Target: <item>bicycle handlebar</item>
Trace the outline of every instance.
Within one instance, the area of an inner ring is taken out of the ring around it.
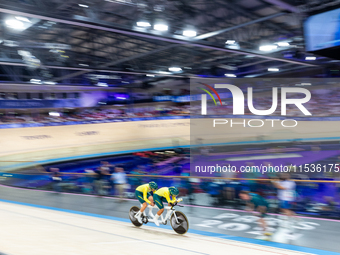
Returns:
[[[173,209],[173,207],[177,206],[181,207],[185,207],[183,206],[178,204],[178,203],[184,201],[182,200],[184,199],[180,198],[173,204],[171,204],[171,209]]]

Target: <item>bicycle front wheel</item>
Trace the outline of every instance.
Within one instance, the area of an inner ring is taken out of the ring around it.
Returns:
[[[144,224],[142,224],[134,217],[136,213],[140,210],[140,208],[136,206],[132,206],[130,209],[129,214],[130,222],[131,220],[132,224],[138,227],[140,227],[140,226]]]
[[[170,221],[170,223],[173,229],[177,234],[181,234],[182,235],[186,233],[188,231],[189,227],[189,222],[187,218],[184,213],[180,212],[181,211],[177,211],[171,216]],[[177,217],[178,222],[176,222],[176,218]],[[176,217],[175,218],[175,213],[176,215]]]

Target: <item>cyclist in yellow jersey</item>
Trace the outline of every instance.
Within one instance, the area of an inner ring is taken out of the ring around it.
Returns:
[[[142,223],[142,219],[141,216],[147,206],[147,204],[152,204],[150,205],[154,206],[154,203],[152,195],[150,192],[154,192],[158,189],[158,185],[154,182],[150,182],[150,183],[138,186],[136,189],[135,194],[137,198],[142,205],[141,209],[140,210],[135,216],[136,219],[141,223]]]
[[[176,197],[179,193],[178,189],[175,187],[164,187],[159,189],[154,193],[153,197],[153,201],[154,199],[155,203],[159,209],[154,219],[155,224],[158,226],[159,226],[158,218],[164,211],[164,207],[163,202],[167,202],[170,205],[174,204],[177,200],[176,201]]]

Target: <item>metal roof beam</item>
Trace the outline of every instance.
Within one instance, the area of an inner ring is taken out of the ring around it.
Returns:
[[[281,73],[288,72],[300,72],[300,69],[307,68],[304,66],[299,66],[297,67],[285,69],[283,69],[277,72],[269,72],[256,75],[254,75],[254,79],[256,77],[267,76],[269,77],[274,76]],[[323,68],[319,66],[316,66],[312,68],[313,70]]]
[[[231,8],[236,12],[246,17],[252,17],[253,19],[260,18],[261,16],[257,14],[248,12],[250,11],[243,8],[237,4],[229,2],[228,3],[223,5],[227,8]],[[278,29],[284,32],[292,33],[293,32],[289,30],[274,22],[268,22],[263,24],[269,28],[271,28]]]
[[[230,27],[212,32],[211,32],[197,36],[193,39],[196,40],[200,40],[215,36],[229,31],[243,27],[261,22],[274,18],[287,14],[283,12],[279,12],[281,13],[275,13],[275,14],[264,17],[254,20],[241,24]]]
[[[140,37],[172,43],[179,45],[191,45],[197,47],[220,51],[226,52],[235,53],[239,55],[250,55],[266,59],[274,60],[301,65],[308,66],[315,66],[315,65],[308,63],[296,61],[264,55],[255,52],[225,48],[217,46],[205,41],[193,41],[189,39],[182,36],[161,36],[144,32],[134,31],[130,29],[124,29],[120,27],[113,27],[113,24],[106,22],[95,22],[90,19],[82,17],[82,21],[74,20],[68,20],[64,19],[45,16],[29,13],[15,11],[7,9],[0,8],[0,12],[15,15],[22,15],[27,17],[36,18],[44,20],[48,20],[65,24],[93,29],[101,30],[110,32],[123,34],[129,36],[135,36]],[[118,61],[118,63],[121,63],[147,55],[152,54],[156,51],[160,50],[164,50],[168,47],[174,47],[174,45],[170,46],[163,47],[147,53],[138,54]],[[105,66],[111,66],[117,64],[117,62],[112,62]],[[58,80],[63,79],[61,76]]]
[[[110,62],[100,66],[99,68],[103,68],[119,64],[132,60],[138,58],[151,54],[152,54],[169,49],[175,47],[179,46],[175,44],[174,44],[166,46],[162,47],[161,47],[152,51],[147,52],[138,54],[133,56],[124,58],[119,60]],[[54,78],[53,81],[57,81],[77,76],[90,72],[94,71],[92,70],[83,70],[85,71],[81,71],[63,76],[62,77]]]
[[[266,70],[269,68],[266,66],[264,66],[257,69],[254,69],[249,71],[241,72],[236,73],[238,76],[243,75],[254,73],[258,73]],[[285,63],[285,64],[277,65],[274,66],[277,68],[285,67],[289,67],[292,65],[288,63],[289,64]],[[260,75],[259,73],[258,75]]]
[[[275,6],[278,6],[285,10],[295,13],[300,13],[300,12],[299,8],[298,8],[283,1],[279,0],[262,0],[264,1],[271,4]]]

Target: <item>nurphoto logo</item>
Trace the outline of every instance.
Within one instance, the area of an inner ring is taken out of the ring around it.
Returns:
[[[281,115],[286,117],[287,113],[287,105],[291,104],[296,106],[304,115],[308,116],[312,115],[306,108],[303,104],[308,102],[311,98],[311,92],[307,89],[303,88],[281,87]],[[233,115],[245,115],[245,97],[243,91],[238,87],[234,85],[228,84],[215,84],[214,87],[207,84],[202,84],[214,93],[218,99],[221,105],[223,105],[222,101],[219,95],[215,89],[227,89],[231,92],[233,101]],[[253,88],[248,86],[247,91],[247,102],[248,108],[251,113],[255,115],[266,116],[270,115],[275,112],[278,106],[278,92],[279,88],[275,87],[272,88],[272,104],[269,109],[265,110],[261,110],[255,109],[253,102]],[[207,115],[207,95],[208,94],[211,97],[217,107],[217,103],[214,97],[209,90],[203,88],[199,88],[207,93],[201,95],[201,115]],[[242,122],[234,122],[234,124],[244,124],[244,127],[262,127],[265,122],[259,119],[248,120],[248,125],[246,125],[246,119]],[[297,125],[297,121],[292,119],[286,119],[280,122],[283,127],[294,127]],[[218,124],[225,124],[230,123],[232,128],[233,120],[221,119],[214,119],[213,125],[214,127]],[[287,98],[287,93],[296,94],[303,94],[306,96],[303,98]],[[268,119],[264,121],[271,121],[273,128],[275,121],[281,121],[278,119]],[[284,123],[288,121],[296,123],[293,125],[288,125]],[[258,125],[253,125],[251,124],[258,121]]]

